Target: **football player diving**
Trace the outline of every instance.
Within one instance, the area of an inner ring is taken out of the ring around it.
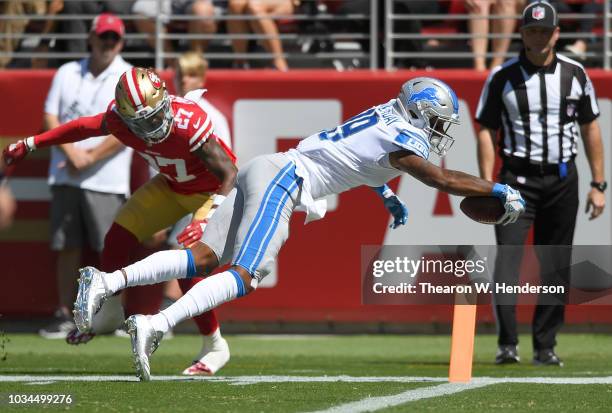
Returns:
[[[454,142],[448,131],[450,126],[459,122],[457,96],[448,85],[434,78],[414,78],[403,85],[397,98],[362,112],[336,128],[314,134],[301,141],[297,147],[286,152],[256,157],[241,168],[235,186],[210,220],[200,241],[187,250],[158,252],[138,262],[111,273],[93,271],[89,276],[81,276],[75,312],[75,322],[80,330],[87,331],[102,303],[116,292],[130,286],[156,283],[175,278],[180,279],[198,274],[210,274],[220,265],[230,264],[229,268],[203,279],[171,306],[153,316],[133,315],[126,321],[132,341],[132,349],[137,375],[142,380],[151,380],[149,358],[159,345],[165,332],[181,321],[253,292],[270,270],[282,246],[288,238],[289,220],[296,207],[300,206],[307,211],[306,222],[322,218],[325,212],[324,204],[316,200],[363,185],[379,189],[385,198],[384,184],[405,172],[427,185],[455,195],[468,196],[496,196],[504,203],[505,211],[500,223],[513,223],[524,210],[524,201],[518,192],[506,185],[487,181],[462,172],[444,169],[427,161],[431,151],[443,157]]]

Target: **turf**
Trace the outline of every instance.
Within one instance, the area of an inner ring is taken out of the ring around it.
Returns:
[[[454,412],[481,412],[494,411],[495,413],[510,412],[514,413],[519,412],[610,412],[610,401],[612,401],[612,385],[568,385],[498,384],[481,388],[439,398],[416,401],[410,404],[410,411],[437,412],[449,409]],[[385,410],[387,412],[401,412],[406,410],[405,405]]]
[[[7,393],[72,393],[75,400],[69,411],[163,411],[284,412],[320,410],[369,397],[396,395],[413,389],[440,385],[448,373],[449,336],[380,335],[374,336],[251,336],[228,336],[232,354],[231,362],[219,374],[224,377],[245,376],[397,376],[440,377],[440,383],[378,382],[272,382],[242,385],[223,381],[156,381],[149,383],[121,382],[57,382],[38,384],[0,382],[0,411],[27,411],[40,407],[7,406],[6,399]],[[502,383],[429,399],[414,401],[391,408],[386,411],[502,411],[521,411],[525,410],[562,412],[575,410],[608,411],[612,397],[612,384],[582,384],[578,385]],[[74,347],[57,340],[45,340],[33,335],[10,334],[0,355],[7,358],[0,362],[0,375],[118,375],[133,376],[129,340],[115,337],[100,337],[85,345]],[[528,345],[521,347],[522,364],[500,367],[492,364],[495,350],[495,336],[477,336],[474,369],[474,377],[597,377],[612,376],[612,338],[608,335],[561,335],[557,351],[567,364],[564,368],[531,366]],[[153,375],[177,375],[187,366],[200,347],[200,338],[196,336],[180,336],[163,342],[151,361]],[[529,343],[529,337],[521,337],[522,343]]]

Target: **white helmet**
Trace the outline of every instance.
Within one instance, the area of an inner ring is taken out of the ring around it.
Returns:
[[[431,150],[439,155],[444,156],[455,141],[447,132],[451,124],[459,124],[458,101],[456,94],[448,85],[438,79],[427,77],[418,77],[404,83],[396,100],[396,106],[401,115],[414,126],[426,130],[428,134]]]

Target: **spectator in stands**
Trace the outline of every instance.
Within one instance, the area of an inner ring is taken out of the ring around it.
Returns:
[[[479,71],[484,71],[487,69],[485,56],[488,48],[488,40],[489,28],[491,25],[491,32],[501,37],[493,38],[491,50],[495,55],[491,60],[489,68],[492,68],[502,64],[511,42],[511,36],[514,32],[516,25],[516,21],[515,17],[524,6],[525,0],[466,0],[465,3],[466,8],[471,18],[469,21],[469,29],[472,35],[471,43],[474,56],[474,68]],[[506,16],[503,18],[494,18],[490,24],[489,20],[491,14],[495,16]]]
[[[242,15],[246,14],[256,18],[249,20],[228,20],[227,24],[228,32],[234,35],[242,35],[248,32],[250,27],[251,31],[258,34],[267,36],[262,43],[267,52],[273,54],[273,65],[277,70],[284,71],[288,71],[288,64],[283,52],[282,44],[280,39],[277,25],[275,21],[271,16],[285,16],[292,15],[296,7],[300,5],[300,0],[229,0],[229,13],[235,15]],[[232,40],[232,44],[234,52],[241,55],[247,54],[248,46],[248,39],[237,38]],[[242,67],[248,67],[247,59],[241,56],[235,59],[235,66]]]
[[[440,15],[442,19],[448,5],[440,1],[412,0],[401,0],[395,2],[393,13],[398,14],[425,14]],[[424,51],[424,45],[431,46],[434,42],[428,40],[414,39],[408,39],[404,40],[395,40],[397,45],[396,50],[400,52],[420,52]],[[423,28],[423,24],[429,21],[422,21],[418,20],[397,20],[394,24],[395,32],[402,34],[414,33],[419,34]],[[424,62],[420,62],[413,58],[411,59],[404,59],[404,66],[409,67],[414,66],[421,67],[425,66]]]
[[[217,24],[215,20],[212,20],[216,15],[218,8],[222,3],[217,0],[143,0],[136,0],[132,9],[133,13],[147,18],[134,20],[135,25],[138,31],[149,34],[147,41],[151,48],[155,50],[155,37],[156,27],[155,18],[160,14],[166,16],[171,15],[192,15],[200,17],[200,20],[189,20],[187,23],[187,30],[189,34],[214,34],[217,30]],[[191,50],[201,53],[205,51],[208,45],[208,39],[191,39],[190,44]],[[165,51],[171,51],[174,49],[170,41],[165,41],[163,46]],[[164,17],[164,22],[166,26],[170,25],[178,25],[179,23],[171,22],[168,18]],[[158,11],[158,5],[162,7]],[[164,30],[172,29],[167,27]]]
[[[4,175],[4,166],[3,161],[4,160],[0,159],[0,230],[4,229],[11,225],[12,221],[16,208],[16,204],[10,188],[9,188]]]
[[[65,0],[63,6],[62,14],[69,16],[74,15],[96,15],[104,13],[109,13],[117,15],[129,15],[131,11],[133,0],[86,1]],[[60,21],[58,27],[60,32],[68,34],[83,34],[82,38],[65,40],[63,49],[67,52],[76,53],[86,53],[89,40],[87,35],[88,31],[88,21],[83,19],[66,19]]]
[[[33,31],[41,35],[37,43],[33,46],[36,53],[49,53],[50,45],[53,41],[50,35],[57,31],[58,21],[53,19],[47,19],[49,20],[31,22],[25,31],[29,32]],[[64,0],[52,0],[47,2],[46,13],[47,16],[54,16],[60,14],[64,7]],[[45,57],[36,57],[31,59],[31,67],[35,69],[46,68],[49,66],[49,59]],[[22,48],[24,44],[22,41]]]
[[[228,122],[225,116],[204,97],[203,89],[205,87],[208,68],[208,63],[201,54],[193,52],[188,52],[183,54],[179,57],[176,75],[176,88],[178,96],[185,96],[191,92],[202,90],[196,97],[191,93],[190,98],[200,105],[211,117],[215,130],[215,135],[231,148],[231,142],[229,126]]]
[[[49,172],[49,180],[52,195],[50,212],[51,250],[58,251],[57,268],[59,304],[53,323],[40,331],[41,335],[48,338],[64,338],[75,326],[72,320],[72,304],[76,296],[76,278],[83,250],[88,246],[97,253],[102,251],[105,235],[111,225],[129,190],[129,174],[132,151],[123,147],[114,136],[101,136],[73,144],[66,144],[52,148]],[[88,58],[67,63],[60,67],[54,77],[45,104],[44,124],[47,130],[79,117],[104,112],[114,97],[114,86],[122,74],[131,67],[118,55],[123,48],[124,25],[120,18],[110,14],[101,14],[94,20],[89,36],[91,52]]]
[[[359,33],[370,37],[370,30],[371,0],[347,0],[340,2],[337,11],[339,15],[365,15],[369,19],[341,20],[333,26],[335,32],[346,31],[350,33]],[[395,0],[393,4],[393,13],[398,15],[407,14],[444,14],[446,5],[441,2],[428,0]],[[418,39],[394,39],[393,46],[393,52],[422,52],[426,43],[429,47],[432,42]],[[398,19],[393,22],[393,32],[397,34],[420,34],[422,29],[422,21],[417,19]],[[380,50],[385,50],[387,46],[382,43],[385,37],[386,13],[386,2],[380,0],[377,4],[378,26],[379,30],[378,37]],[[406,67],[426,67],[426,62],[422,59],[413,58],[398,59],[398,65]],[[363,50],[369,52],[370,46],[369,38],[359,40]],[[379,67],[384,67],[384,53],[379,53]]]
[[[580,34],[589,34],[588,38],[579,37],[572,43],[567,45],[563,48],[581,60],[586,60],[586,54],[588,47],[588,43],[594,41],[593,29],[595,24],[595,20],[590,18],[581,18],[576,21],[577,27],[572,28]],[[557,9],[558,13],[571,13],[594,14],[601,14],[603,10],[603,4],[602,0],[558,0],[549,2]]]
[[[46,1],[42,0],[7,0],[0,2],[0,15],[8,15],[23,16],[25,17],[9,20],[0,20],[0,33],[7,36],[0,39],[0,52],[7,53],[13,52],[18,46],[20,41],[19,36],[23,34],[32,22],[24,16],[29,14],[41,16],[47,14],[55,14],[55,9],[57,4],[64,0],[52,0],[47,8]],[[12,61],[11,57],[0,57],[0,69],[5,67]]]

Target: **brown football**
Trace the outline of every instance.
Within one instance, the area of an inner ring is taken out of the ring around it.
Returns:
[[[504,215],[505,210],[501,200],[499,198],[491,196],[475,196],[473,197],[467,197],[462,200],[460,204],[460,207],[464,214],[473,220],[480,223],[487,224],[494,224]]]

